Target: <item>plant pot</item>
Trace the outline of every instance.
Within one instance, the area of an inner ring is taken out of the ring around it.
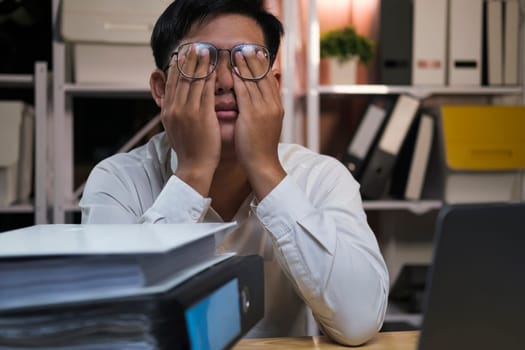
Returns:
[[[333,85],[346,84],[356,84],[357,68],[359,60],[359,56],[352,56],[350,59],[342,62],[336,58],[327,58],[329,65],[329,83]]]

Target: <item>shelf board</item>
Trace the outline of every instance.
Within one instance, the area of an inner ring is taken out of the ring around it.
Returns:
[[[34,80],[32,75],[26,74],[0,74],[0,87],[32,87],[33,83]]]
[[[423,214],[429,211],[434,210],[440,209],[443,205],[442,201],[438,200],[422,200],[418,201],[398,200],[364,200],[363,205],[365,210],[407,210],[417,214]]]
[[[481,86],[406,86],[404,85],[356,84],[354,85],[322,85],[318,87],[319,93],[324,94],[409,94],[417,97],[424,98],[433,95],[506,95],[521,94],[523,90],[520,86],[499,87]]]
[[[7,207],[0,207],[0,213],[9,213],[7,214],[16,213],[33,213],[34,211],[34,207],[32,204],[26,203],[22,203],[24,204],[17,204],[11,205]]]
[[[73,83],[73,84],[64,84],[64,92],[74,96],[93,97],[150,97],[151,95],[149,87],[145,85],[112,84],[89,84],[85,83],[81,84]]]

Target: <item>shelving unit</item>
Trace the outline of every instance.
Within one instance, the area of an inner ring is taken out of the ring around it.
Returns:
[[[74,98],[80,97],[93,98],[109,98],[144,99],[150,96],[149,86],[145,85],[135,86],[116,84],[82,84],[71,82],[67,75],[69,61],[66,56],[67,48],[60,35],[59,23],[61,4],[61,0],[52,0],[52,16],[55,27],[53,31],[53,50],[54,69],[53,82],[54,128],[55,137],[53,143],[55,183],[60,185],[54,186],[53,197],[53,223],[71,222],[67,215],[79,211],[78,202],[78,197],[83,187],[75,189],[73,185],[74,171],[74,140],[73,129],[74,121],[73,108]]]
[[[47,153],[48,113],[48,92],[49,86],[48,81],[47,62],[36,62],[34,68],[34,75],[6,74],[0,74],[0,87],[23,89],[33,89],[34,96],[35,124],[34,160],[35,168],[34,195],[34,201],[31,203],[16,204],[5,208],[0,208],[0,213],[5,214],[34,213],[34,224],[44,224],[48,223],[48,205],[47,201],[48,175]]]
[[[55,111],[56,123],[55,130],[64,136],[55,138],[54,143],[55,154],[61,151],[64,155],[55,160],[54,168],[57,174],[60,174],[61,180],[66,186],[55,187],[54,197],[53,223],[62,223],[72,221],[67,218],[67,214],[79,212],[78,200],[83,189],[83,185],[75,189],[73,185],[73,170],[74,166],[73,147],[73,142],[74,138],[73,131],[73,99],[78,97],[97,98],[106,98],[145,99],[150,98],[150,93],[149,88],[138,86],[127,86],[107,84],[82,84],[66,83],[56,92],[55,99],[56,106]],[[142,128],[136,132],[135,136],[124,145],[122,151],[129,150],[139,138],[158,123],[161,120],[157,117],[152,120]]]
[[[525,90],[523,86],[525,79],[525,25],[521,16],[521,58],[521,86],[413,86],[374,84],[352,85],[321,85],[319,76],[320,66],[320,25],[318,15],[317,0],[308,0],[307,44],[307,75],[306,104],[307,113],[304,134],[306,134],[306,146],[316,152],[320,151],[320,135],[321,97],[326,96],[405,94],[424,100],[438,98],[445,98],[459,99],[467,101],[484,99],[490,103],[496,103],[508,98],[521,104],[525,103]],[[383,200],[365,200],[363,204],[373,228],[376,233],[386,260],[392,283],[404,263],[430,263],[433,249],[432,245],[435,220],[443,202],[438,199],[426,199],[415,201],[381,199]],[[390,304],[387,313],[386,322],[405,322],[418,327],[422,318],[420,314],[408,314]],[[521,7],[525,6],[525,1],[521,1]]]
[[[55,29],[53,43],[53,57],[56,66],[53,79],[55,117],[54,134],[59,136],[54,138],[54,159],[55,179],[62,186],[55,186],[53,197],[53,223],[65,222],[64,213],[78,210],[77,200],[72,182],[73,174],[73,160],[72,151],[73,141],[72,128],[73,124],[72,101],[74,97],[149,98],[149,86],[131,86],[96,84],[78,84],[69,82],[66,78],[66,48],[59,36],[59,30]],[[523,98],[524,92],[523,87],[484,87],[418,86],[397,86],[376,84],[368,85],[319,85],[319,40],[320,34],[316,0],[309,0],[308,24],[308,53],[306,101],[307,105],[306,132],[306,147],[319,152],[320,142],[319,129],[320,97],[327,95],[408,94],[424,99],[434,96],[517,96]],[[295,61],[294,40],[298,26],[297,3],[284,1],[282,11],[286,31],[281,52],[281,66],[283,74],[282,92],[285,115],[282,136],[282,142],[296,142],[296,135],[302,134],[295,122],[296,102],[294,91]],[[425,200],[413,202],[386,200],[379,201],[364,201],[365,210],[407,210],[417,214],[439,209],[442,204],[439,200]],[[60,0],[53,0],[53,23],[58,23]]]
[[[523,104],[525,100],[525,89],[521,86],[412,86],[379,84],[347,85],[319,85],[320,56],[320,26],[317,11],[317,0],[309,0],[308,4],[307,49],[308,62],[307,69],[307,91],[306,95],[307,105],[306,130],[307,139],[306,146],[316,152],[320,152],[320,97],[324,95],[350,95],[407,94],[423,100],[436,96],[458,96],[466,98],[476,96],[497,97],[514,96],[519,98]],[[365,201],[364,205],[367,210],[407,209],[415,213],[422,213],[434,209],[438,209],[442,206],[440,201],[425,201],[413,202],[381,200],[379,201]],[[525,81],[525,57],[522,53],[521,62],[521,82]],[[525,26],[521,24],[521,48],[525,47]]]

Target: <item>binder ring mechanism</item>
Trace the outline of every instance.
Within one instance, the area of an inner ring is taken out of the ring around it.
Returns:
[[[248,313],[250,306],[251,306],[249,288],[246,286],[244,286],[241,292],[241,302],[243,313]]]

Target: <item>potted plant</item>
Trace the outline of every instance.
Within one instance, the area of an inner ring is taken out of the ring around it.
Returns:
[[[329,60],[330,72],[331,84],[354,84],[356,80],[356,71],[358,62],[367,64],[372,60],[374,43],[371,39],[358,34],[353,27],[348,26],[343,28],[329,31],[323,34],[320,39],[320,50],[321,58]]]

